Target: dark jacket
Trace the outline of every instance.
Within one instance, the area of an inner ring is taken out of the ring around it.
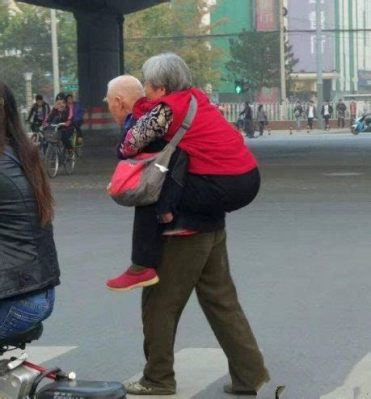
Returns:
[[[59,278],[60,274],[53,234],[52,225],[43,228],[40,224],[35,200],[32,189],[25,176],[20,165],[13,159],[3,152],[0,156],[0,277],[0,299],[11,297],[45,288],[54,286],[59,284]],[[7,147],[6,151],[16,156],[11,148]]]
[[[42,108],[42,113],[40,116],[38,113],[38,105],[37,103],[33,104],[33,105],[29,113],[27,120],[28,122],[32,120],[32,122],[41,122],[45,121],[47,117],[50,112],[50,105],[45,102],[44,102],[41,108]]]

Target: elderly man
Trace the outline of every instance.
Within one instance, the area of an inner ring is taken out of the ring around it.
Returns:
[[[261,386],[269,380],[269,374],[251,328],[238,301],[236,290],[230,274],[226,245],[225,216],[223,212],[208,218],[197,213],[192,215],[193,223],[198,221],[197,234],[186,236],[173,236],[165,239],[161,263],[157,271],[160,278],[160,284],[144,288],[142,296],[142,313],[144,337],[144,350],[147,362],[141,379],[126,385],[128,393],[136,395],[171,395],[176,393],[176,384],[173,366],[174,360],[174,343],[178,322],[191,294],[195,290],[206,317],[228,359],[232,383],[225,385],[224,391],[231,394],[249,395],[256,397]],[[144,71],[146,94],[150,100],[173,93],[186,96],[191,87],[191,76],[188,68],[182,59],[174,54],[165,54],[150,58],[145,64]],[[122,77],[112,81],[121,84],[122,92],[114,90],[115,83],[110,83],[107,97],[110,109],[116,121],[121,125],[127,112],[133,103],[128,100],[124,86],[128,77]],[[210,117],[209,112],[215,117],[214,109],[201,92],[197,91],[200,115],[199,121],[204,121],[201,116]],[[213,121],[209,124],[218,128],[215,134],[221,134],[219,127],[223,119]],[[190,131],[189,140],[193,133],[197,136],[198,122],[194,122]],[[230,136],[232,141],[241,139],[239,135],[231,131]],[[210,132],[210,137],[215,138],[214,132]],[[231,126],[226,121],[224,128]],[[231,160],[225,162],[231,166]],[[178,107],[179,113],[184,112]]]

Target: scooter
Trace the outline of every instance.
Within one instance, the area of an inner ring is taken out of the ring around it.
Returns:
[[[0,358],[0,398],[13,399],[126,399],[126,390],[120,382],[90,381],[78,380],[74,372],[65,373],[58,368],[46,369],[27,360],[27,354],[23,353],[20,357]],[[12,337],[0,340],[0,356],[14,349],[20,349],[24,350],[27,344],[40,338],[43,330],[42,322],[26,332],[16,335]],[[52,380],[53,382],[39,386],[44,379]]]
[[[371,132],[371,113],[367,113],[362,116],[357,118],[354,122],[351,127],[351,132],[355,135],[357,135],[362,132]]]

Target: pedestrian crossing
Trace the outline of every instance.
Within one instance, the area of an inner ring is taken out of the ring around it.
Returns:
[[[320,399],[367,399],[371,398],[371,352],[360,361],[360,362],[356,364],[347,376],[344,381],[342,386],[340,386],[333,391],[320,397]]]

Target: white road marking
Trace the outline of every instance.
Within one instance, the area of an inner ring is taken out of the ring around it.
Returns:
[[[68,352],[77,348],[77,346],[29,346],[24,350],[20,350],[9,352],[13,356],[17,356],[22,353],[26,352],[28,356],[28,360],[34,363],[40,364],[62,355]],[[3,355],[6,356],[7,354]]]
[[[157,396],[150,395],[154,399],[190,399],[214,382],[228,373],[228,365],[226,357],[221,349],[213,348],[188,348],[180,351],[175,354],[175,369],[177,384],[177,395]],[[148,396],[128,395],[128,399],[148,399]],[[139,380],[142,376],[142,373],[138,373],[126,382]]]
[[[319,398],[322,399],[362,399],[371,398],[371,353],[370,353],[362,359],[359,363],[355,365],[347,377],[342,385],[332,392],[324,395]]]
[[[346,177],[359,176],[363,174],[364,173],[354,172],[334,172],[332,173],[323,173],[324,176],[333,177]]]

